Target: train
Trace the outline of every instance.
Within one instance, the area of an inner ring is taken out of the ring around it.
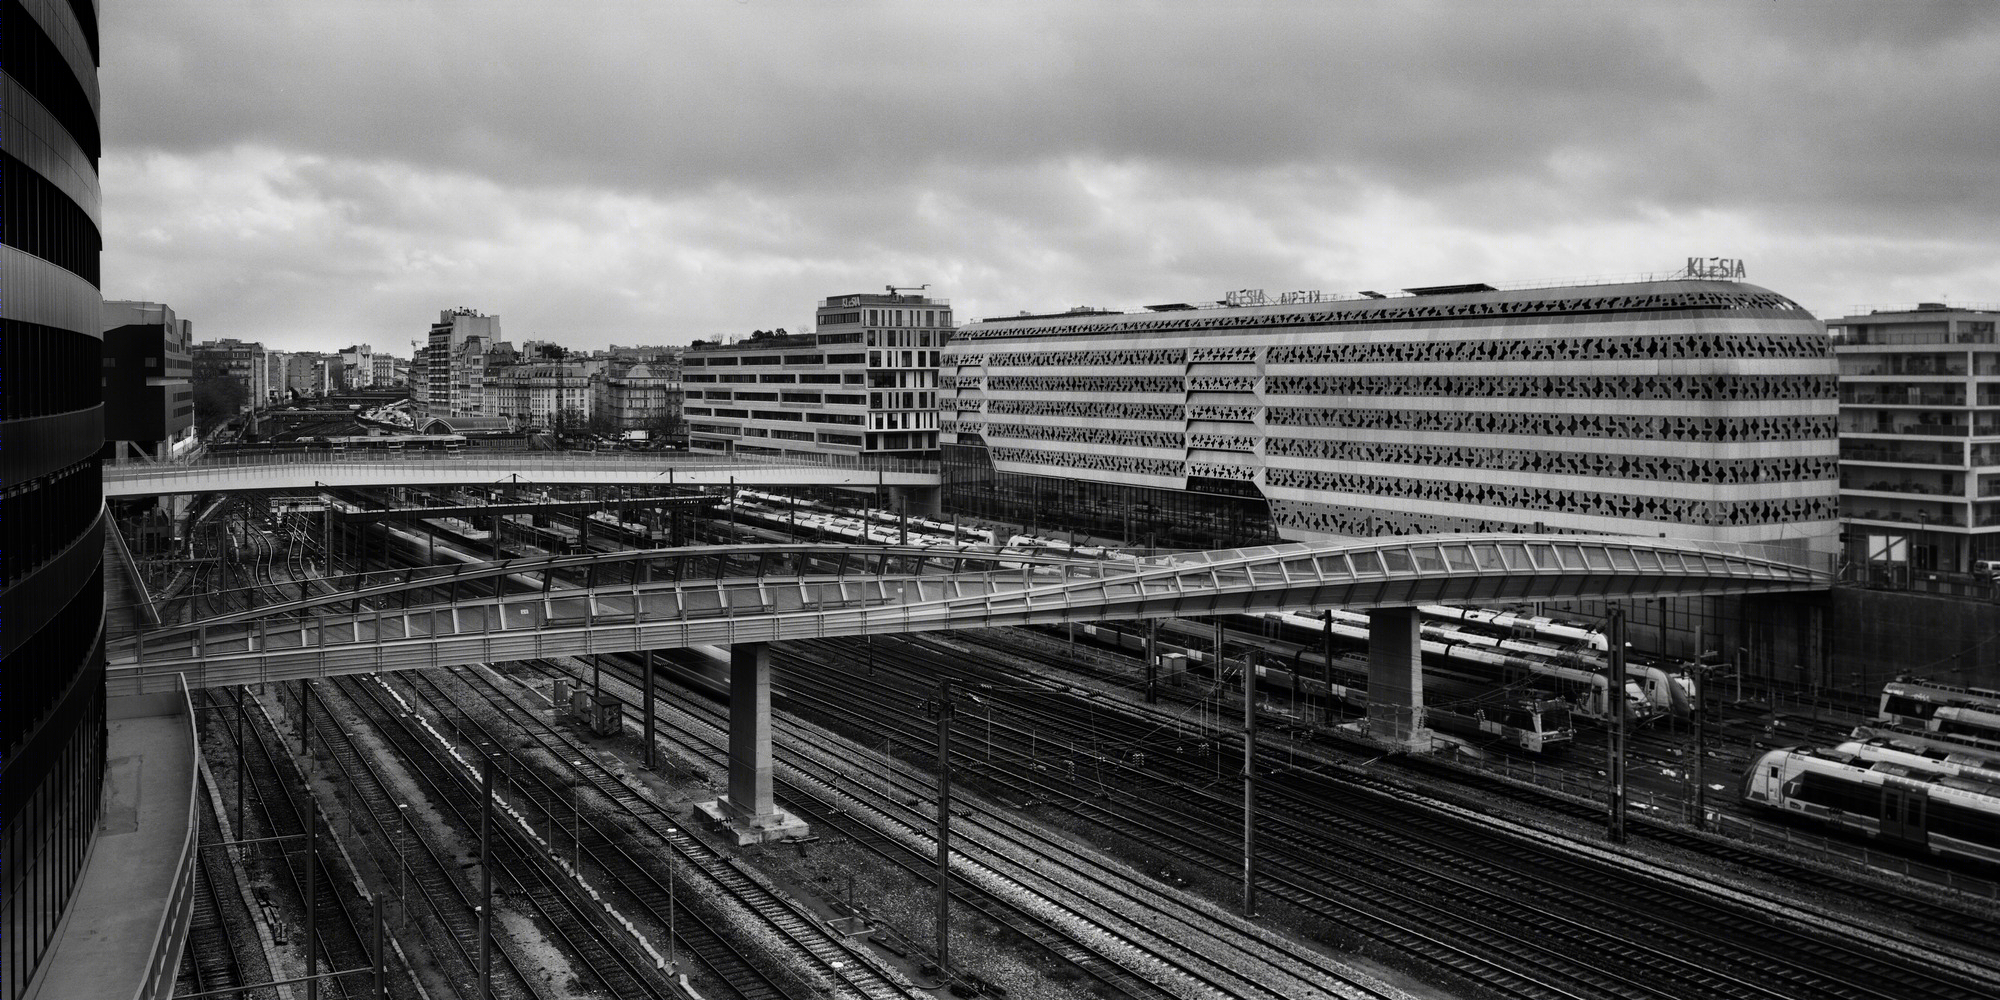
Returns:
[[[1742,777],[1739,797],[1746,806],[1947,858],[2000,865],[2000,785],[1970,777],[1868,758],[1838,749],[1800,749],[1771,750],[1756,759]]]
[[[1963,709],[2000,716],[2000,690],[1968,686],[1950,685],[1904,675],[1886,683],[1881,694],[1877,718],[1881,722],[1903,725],[1924,726],[1942,709]]]
[[[1607,683],[1603,673],[1494,645],[1493,639],[1442,626],[1420,626],[1421,652],[1434,667],[1450,670],[1464,678],[1488,683],[1530,688],[1568,703],[1574,716],[1596,720],[1609,719],[1611,702],[1606,696]],[[1284,612],[1254,616],[1279,638],[1306,647],[1321,642],[1328,627],[1327,611],[1312,615]],[[1645,672],[1646,682],[1626,681],[1624,693],[1628,720],[1644,720],[1662,713],[1655,695],[1672,684],[1663,671],[1656,675]],[[1369,618],[1364,614],[1336,609],[1331,611],[1333,635],[1351,644],[1365,645],[1369,640]],[[1322,662],[1319,653],[1304,653],[1308,662]],[[1660,696],[1657,700],[1671,703],[1671,697]]]
[[[1873,762],[1884,762],[1937,773],[1972,778],[2000,785],[2000,761],[1957,750],[1923,746],[1891,737],[1878,736],[1860,740],[1851,739],[1837,746],[1834,750]]]
[[[1568,744],[1576,735],[1568,702],[1514,691],[1493,691],[1475,684],[1426,673],[1424,687],[1427,724],[1432,729],[1488,744],[1499,744],[1534,753],[1547,752]],[[1364,712],[1367,706],[1366,684],[1353,684],[1354,679],[1366,680],[1368,668],[1365,658],[1336,656],[1333,669],[1345,680],[1328,681],[1312,669],[1325,661],[1317,654],[1286,644],[1265,649],[1279,654],[1279,663],[1265,662],[1257,667],[1260,688],[1297,693],[1302,697],[1337,701]],[[1213,648],[1203,630],[1189,623],[1171,619],[1160,622],[1163,638],[1155,643],[1158,655],[1184,657],[1189,672],[1215,679]],[[1144,635],[1110,623],[1077,624],[1076,633],[1095,643],[1145,655]],[[1234,668],[1225,665],[1225,681]]]

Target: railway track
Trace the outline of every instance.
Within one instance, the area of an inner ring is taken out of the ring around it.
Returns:
[[[317,969],[322,972],[373,967],[363,916],[364,902],[355,893],[355,881],[332,863],[324,848],[310,858],[305,855],[307,812],[303,805],[305,781],[290,755],[270,748],[279,739],[260,709],[245,713],[249,723],[241,733],[244,770],[249,773],[246,801],[255,807],[237,837],[245,839],[281,837],[286,839],[250,846],[269,860],[300,914],[307,912],[306,865],[313,864],[312,889],[318,915],[316,939]],[[368,986],[330,978],[321,983],[321,995],[337,998],[368,995]],[[234,706],[235,700],[246,696],[239,688],[204,692],[209,705]],[[416,997],[407,977],[391,977],[391,994],[398,997]],[[233,726],[216,726],[232,746],[239,738]]]
[[[748,1000],[794,996],[816,991],[813,986],[774,974],[732,941],[733,935],[687,902],[701,897],[684,889],[677,893],[657,873],[663,866],[707,881],[777,933],[805,935],[799,946],[824,982],[839,983],[853,995],[883,997],[910,995],[767,892],[736,867],[684,831],[632,807],[645,799],[600,766],[586,748],[547,741],[547,734],[526,723],[521,729],[546,756],[540,761],[509,748],[510,795],[541,813],[554,851],[563,831],[575,831],[571,846],[595,882],[614,887],[663,934],[676,926],[681,944],[711,970],[716,981]],[[492,742],[496,736],[428,675],[400,678],[413,704],[466,741]],[[637,839],[598,817],[606,805],[647,831],[677,862],[664,866],[657,858],[636,856],[626,847]],[[597,801],[568,805],[563,771],[596,793]],[[517,705],[486,697],[483,704],[515,721],[528,714]],[[816,937],[822,949],[811,948]]]
[[[1670,983],[1664,993],[1645,983],[1635,995],[1792,996],[1803,985],[1824,996],[1899,997],[1919,983],[1925,996],[1980,997],[1992,983],[1981,985],[1784,927],[1761,913],[1745,913],[1674,885],[1554,854],[1517,840],[1489,836],[1397,802],[1395,794],[1377,790],[1369,811],[1391,813],[1393,823],[1366,822],[1351,809],[1326,808],[1315,803],[1355,798],[1352,783],[1308,775],[1298,793],[1269,801],[1262,810],[1279,822],[1275,833],[1301,836],[1286,866],[1309,871],[1313,858],[1365,846],[1373,872],[1399,871],[1399,877],[1414,884],[1446,880],[1451,906],[1475,907],[1483,897],[1492,909],[1488,927],[1535,928],[1552,949],[1569,948],[1581,953],[1649,955],[1649,980]],[[1037,700],[1017,706],[1037,719],[1040,739],[1057,732],[1084,733],[1086,725],[1113,726],[1118,740],[1143,740],[1157,725],[1157,720],[1124,721],[1115,713]],[[1149,768],[1174,774],[1172,794],[1183,806],[1206,797],[1212,806],[1205,824],[1223,838],[1240,817],[1240,806],[1197,787],[1207,778],[1169,755],[1156,755]],[[1205,816],[1188,808],[1162,809],[1154,813],[1155,826],[1201,828]],[[917,657],[925,677],[968,663],[964,656]],[[1148,780],[1149,769],[1110,764],[1120,784]],[[899,738],[920,742],[928,726],[909,718]],[[841,711],[866,710],[857,703],[841,703]]]
[[[1246,926],[1198,920],[1177,904],[1126,885],[1127,874],[1072,855],[1074,846],[1014,823],[997,823],[973,811],[955,839],[955,884],[1010,887],[1002,895],[1028,891],[1039,897],[1036,908],[1054,915],[1043,920],[1094,943],[1093,954],[1108,947],[1124,956],[1115,964],[1133,966],[1099,980],[1132,991],[1146,984],[1149,992],[1194,990],[1227,996],[1284,997],[1323,995],[1370,997],[1387,995],[1316,952],[1261,938]],[[929,790],[867,751],[842,751],[787,741],[774,747],[774,760],[788,766],[801,780],[777,782],[789,807],[837,803],[874,814],[876,826],[888,828],[889,840],[920,859],[932,857],[933,815],[918,806]],[[728,722],[702,705],[689,711],[703,733],[701,739],[667,730],[666,739],[697,759],[722,762]],[[858,765],[875,766],[866,781],[846,776]],[[805,810],[817,817],[832,812],[822,807]]]
[[[183,953],[182,985],[188,993],[205,992],[245,986],[243,964],[238,955],[236,939],[225,922],[219,884],[235,885],[233,868],[225,861],[218,863],[212,850],[200,850],[198,856],[194,908]],[[205,827],[213,829],[213,820],[204,811]]]
[[[1810,886],[1823,893],[1862,902],[1881,915],[1883,924],[1901,923],[1960,944],[1987,941],[1988,951],[2000,946],[2000,923],[1972,905],[1955,905],[1948,894],[1913,885],[1901,885],[1888,876],[1853,876],[1829,865],[1811,864],[1773,851],[1735,843],[1715,834],[1702,834],[1663,819],[1635,812],[1628,820],[1628,831],[1635,837],[1764,876],[1774,883]],[[1536,806],[1587,827],[1602,823],[1602,805],[1577,802],[1549,791],[1529,795],[1490,770],[1421,756],[1395,757],[1393,766],[1426,783],[1429,793],[1470,803],[1495,796],[1531,801]],[[1137,668],[1129,661],[1114,660],[1086,648],[1072,652],[1062,641],[1030,630],[1004,630],[1004,634],[959,633],[953,639],[979,648],[988,655],[1010,657],[1065,674],[1077,673],[1122,685],[1129,684]],[[1380,751],[1366,744],[1347,745],[1339,733],[1315,730],[1312,738],[1328,755],[1354,764],[1380,757]],[[1586,782],[1602,784],[1595,768],[1606,752],[1601,744],[1573,747],[1570,762],[1587,770]],[[1734,776],[1727,754],[1710,760],[1710,777]],[[1160,697],[1170,703],[1192,705],[1194,699],[1163,686]]]
[[[608,928],[605,912],[594,904],[580,903],[566,887],[573,882],[497,807],[492,820],[493,876],[497,895],[523,901],[574,960],[571,966],[611,997],[624,998],[672,996],[675,987],[649,957],[635,953]],[[462,838],[478,839],[482,791],[461,760],[422,732],[424,726],[391,700],[377,677],[336,680],[337,689],[393,750],[433,804],[451,820]]]
[[[471,690],[481,696],[485,705],[519,723],[524,733],[566,774],[595,791],[613,810],[644,829],[676,857],[677,870],[701,875],[768,929],[794,945],[815,974],[860,997],[909,997],[913,993],[876,969],[868,959],[823,928],[814,917],[766,889],[733,862],[679,826],[665,810],[602,765],[590,750],[534,713],[529,706],[477,668],[451,671]],[[455,706],[457,702],[427,675],[419,681]]]

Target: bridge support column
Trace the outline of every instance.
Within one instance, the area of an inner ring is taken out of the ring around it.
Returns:
[[[1368,730],[1370,737],[1410,750],[1429,750],[1431,732],[1424,727],[1421,649],[1418,611],[1412,607],[1370,609],[1368,708]]]
[[[806,835],[808,824],[775,806],[772,787],[769,649],[766,643],[741,643],[730,647],[730,752],[728,794],[714,801],[698,804],[698,808],[720,827],[734,834],[741,845]]]

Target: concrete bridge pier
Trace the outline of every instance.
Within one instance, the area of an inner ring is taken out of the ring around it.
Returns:
[[[1368,733],[1372,738],[1409,751],[1429,751],[1431,733],[1424,725],[1421,648],[1418,611],[1413,607],[1370,609]]]
[[[728,794],[713,801],[701,803],[697,807],[719,827],[735,835],[739,845],[804,836],[808,831],[807,823],[775,806],[772,785],[769,649],[766,643],[739,643],[730,648],[730,738]]]

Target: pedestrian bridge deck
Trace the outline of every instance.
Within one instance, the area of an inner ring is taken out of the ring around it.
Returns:
[[[117,637],[108,648],[110,692],[116,694],[173,690],[183,674],[190,688],[541,657],[835,636],[1287,609],[1827,590],[1833,577],[1825,557],[1795,549],[1640,537],[1505,535],[1402,536],[1335,543],[1300,543],[1133,558],[1098,558],[976,547],[810,544],[713,546],[525,559],[464,566],[378,572],[333,580],[340,592]]]
[[[104,494],[109,498],[198,493],[312,489],[324,486],[357,487],[444,485],[473,486],[518,485],[688,485],[880,487],[936,487],[941,481],[936,463],[890,460],[863,462],[833,458],[815,461],[627,453],[607,457],[591,453],[467,452],[456,455],[355,450],[207,456],[185,463],[123,462],[103,465]]]

